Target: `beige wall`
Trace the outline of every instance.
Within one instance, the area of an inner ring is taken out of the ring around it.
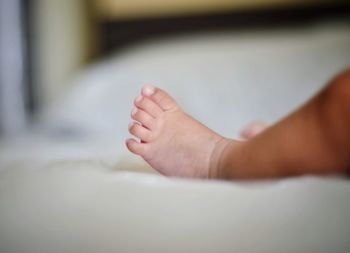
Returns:
[[[68,81],[72,76],[81,66],[87,56],[88,38],[85,7],[83,0],[38,0],[33,8],[35,20],[34,19],[36,34],[35,42],[37,57],[37,78],[39,97],[41,105],[47,105],[63,94],[67,86]]]

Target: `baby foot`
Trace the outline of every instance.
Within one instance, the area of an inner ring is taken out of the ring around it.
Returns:
[[[168,176],[191,177],[198,177],[203,178],[216,177],[220,155],[227,145],[233,141],[224,138],[211,130],[190,116],[183,112],[174,99],[161,89],[150,86],[145,86],[142,90],[141,94],[134,101],[135,107],[130,115],[135,121],[129,125],[129,132],[141,141],[139,142],[133,139],[128,139],[125,143],[131,152],[140,156],[155,169],[161,173]]]
[[[242,138],[249,140],[250,139],[254,137],[262,132],[268,127],[266,123],[259,121],[256,121],[252,122],[245,127],[240,134]]]

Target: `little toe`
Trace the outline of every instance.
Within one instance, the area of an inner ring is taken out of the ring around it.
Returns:
[[[134,102],[135,106],[150,114],[152,116],[156,118],[160,116],[162,113],[163,112],[161,108],[154,102],[150,99],[141,95],[139,95],[135,100]]]
[[[146,152],[145,148],[146,148],[145,144],[137,142],[136,140],[132,139],[127,139],[126,141],[126,145],[130,152],[131,152],[137,155],[144,156],[145,152]]]
[[[168,94],[164,91],[158,88],[154,87],[150,85],[145,85],[142,90],[142,94],[147,97],[148,97],[161,107],[164,111],[174,109],[177,107],[177,104],[175,100]]]
[[[141,140],[141,141],[146,142],[150,142],[152,139],[152,132],[139,124],[135,122],[134,122],[129,125],[129,132],[133,135]]]
[[[140,123],[144,126],[149,129],[153,129],[155,125],[155,120],[151,115],[144,111],[140,109],[135,108],[132,110],[131,117],[131,118]]]

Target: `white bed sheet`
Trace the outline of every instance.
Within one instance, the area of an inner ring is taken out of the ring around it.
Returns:
[[[22,170],[9,170],[0,172],[0,252],[32,253],[43,252],[57,253],[122,252],[245,252],[253,253],[291,252],[330,252],[345,253],[349,252],[350,217],[350,184],[346,180],[313,178],[293,179],[249,185],[234,183],[176,180],[158,176],[132,172],[119,172],[106,168],[95,162],[67,162],[48,167]]]

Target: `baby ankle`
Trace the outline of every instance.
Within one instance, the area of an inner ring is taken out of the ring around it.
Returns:
[[[211,179],[224,179],[223,174],[224,176],[224,169],[222,169],[226,166],[224,165],[226,160],[225,158],[227,155],[227,149],[230,149],[231,142],[233,142],[234,141],[223,137],[215,144],[215,147],[211,156],[210,162],[210,166],[208,176]]]

